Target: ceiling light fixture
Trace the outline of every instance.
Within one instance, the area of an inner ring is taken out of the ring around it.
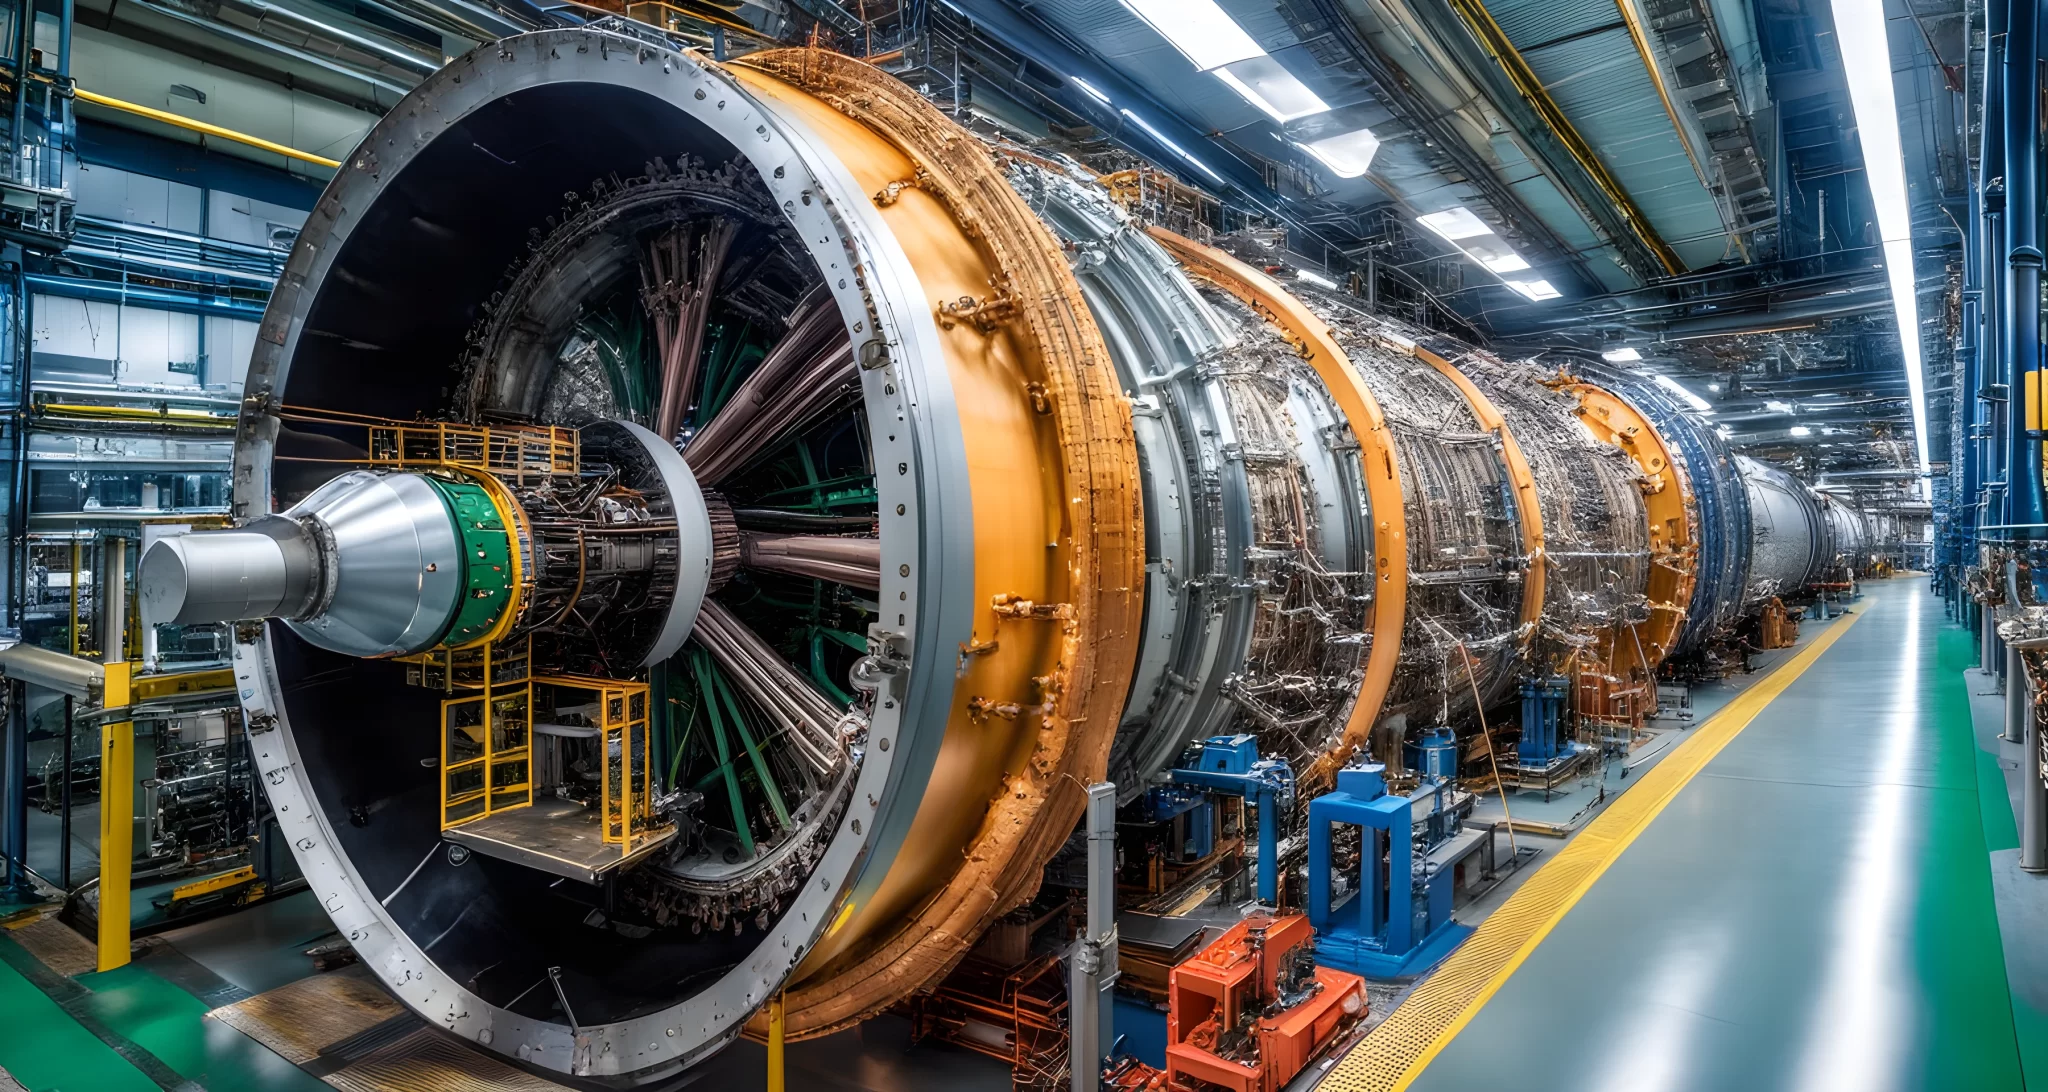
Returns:
[[[1070,76],[1071,81],[1088,95],[1106,105],[1114,105],[1108,95],[1084,79],[1078,76]]]
[[[1926,404],[1907,185],[1905,180],[1886,14],[1882,0],[1831,0],[1836,38],[1843,61],[1878,226],[1910,393],[1921,496],[1927,498],[1930,463]]]
[[[1784,401],[1772,400],[1764,402],[1765,409],[1775,413],[1792,414],[1797,411],[1793,405]]]
[[[1260,56],[1214,70],[1212,74],[1279,123],[1327,111],[1330,107],[1309,88],[1269,56]]]
[[[1297,144],[1300,148],[1316,158],[1340,178],[1352,178],[1362,176],[1368,170],[1380,145],[1378,138],[1368,128]]]
[[[1640,361],[1642,357],[1639,351],[1631,346],[1601,353],[1602,359],[1610,363],[1630,363]]]
[[[1652,378],[1656,384],[1682,397],[1696,410],[1704,414],[1712,414],[1713,405],[1667,375],[1657,374]]]
[[[1812,435],[1812,429],[1804,425],[1794,425],[1789,430],[1789,434],[1794,437],[1804,437]]]
[[[1459,206],[1418,217],[1416,221],[1444,239],[1467,257],[1501,278],[1504,285],[1532,301],[1541,301],[1557,298],[1562,294],[1546,279],[1511,279],[1504,275],[1529,270],[1531,265],[1478,216],[1467,207]]]
[[[1251,104],[1281,123],[1329,110],[1329,106],[1267,52],[1213,0],[1122,0],[1123,5],[1182,53],[1199,70],[1213,74]]]
[[[1339,288],[1337,283],[1329,278],[1305,269],[1295,271],[1297,280],[1332,290]]]
[[[1133,122],[1160,144],[1178,155],[1219,183],[1223,183],[1224,179],[1202,161],[1173,141],[1129,109],[1121,109],[1121,114]]]
[[[1447,240],[1454,242],[1483,235],[1493,234],[1492,228],[1466,207],[1461,206],[1418,217],[1418,222]]]
[[[1265,51],[1213,0],[1122,0],[1123,5],[1182,53],[1201,71],[1210,71],[1235,62],[1265,55]]]

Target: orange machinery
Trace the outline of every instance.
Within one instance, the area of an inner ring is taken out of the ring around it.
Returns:
[[[1239,922],[1206,948],[1174,969],[1170,977],[1165,1086],[1175,1088],[1219,1087],[1234,1092],[1277,1092],[1367,1009],[1364,982],[1359,976],[1314,965],[1314,934],[1305,915],[1276,916],[1260,913]]]

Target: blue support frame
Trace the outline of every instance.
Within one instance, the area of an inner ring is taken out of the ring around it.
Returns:
[[[1294,797],[1294,773],[1284,760],[1259,758],[1255,737],[1248,734],[1209,737],[1201,746],[1193,764],[1174,769],[1171,773],[1172,784],[1203,789],[1209,793],[1239,796],[1257,808],[1259,815],[1257,897],[1262,904],[1277,906],[1277,864],[1280,812],[1292,804]]]
[[[1451,919],[1453,885],[1447,872],[1418,878],[1414,874],[1417,807],[1435,808],[1446,785],[1428,781],[1407,797],[1387,794],[1382,764],[1371,764],[1339,770],[1336,791],[1316,798],[1309,804],[1309,920],[1317,935],[1316,962],[1371,978],[1400,978],[1414,975],[1440,961],[1473,930]],[[1359,870],[1345,899],[1337,900],[1333,892],[1332,841],[1338,823],[1360,827],[1365,834]],[[1384,860],[1378,838],[1385,835]]]

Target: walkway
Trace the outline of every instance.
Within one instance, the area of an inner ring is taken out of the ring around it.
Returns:
[[[1968,635],[1948,625],[1924,578],[1869,583],[1854,616],[1714,718],[1516,895],[1321,1086],[1329,1092],[1408,1088],[1418,1092],[1604,1092],[2021,1090],[2021,1043],[2003,963],[1984,829],[2006,801],[1973,740],[1964,670],[1973,655]],[[2028,1054],[2035,1054],[2042,1025],[2026,1011]],[[1980,776],[1991,787],[1980,809]]]

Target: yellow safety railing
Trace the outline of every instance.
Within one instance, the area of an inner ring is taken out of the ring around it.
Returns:
[[[599,741],[602,748],[601,800],[603,841],[629,852],[654,828],[652,807],[653,779],[648,730],[649,685],[641,682],[574,676],[549,676],[536,681],[552,687],[590,691],[597,695]]]
[[[362,445],[368,456],[363,459],[294,460],[356,463],[389,468],[422,469],[450,468],[486,472],[500,480],[519,485],[537,484],[555,476],[580,474],[580,444],[578,430],[568,427],[507,424],[475,425],[432,421],[403,422],[369,416],[287,407],[281,415],[287,420],[334,429],[364,429]]]
[[[533,799],[532,734],[533,686],[530,640],[516,642],[512,650],[498,650],[489,645],[469,650],[444,650],[408,659],[408,681],[459,695],[441,702],[441,826],[445,830],[486,816],[530,805]]]

